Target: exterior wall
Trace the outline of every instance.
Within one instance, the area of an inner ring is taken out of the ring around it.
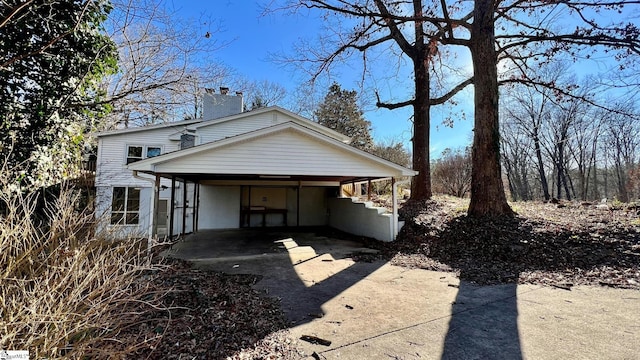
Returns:
[[[200,197],[198,225],[199,229],[223,229],[238,228],[240,219],[241,189],[240,185],[211,186],[201,185],[200,190]],[[253,186],[251,192],[251,206],[263,206],[271,208],[288,208],[287,219],[287,226],[296,226],[297,188],[293,187],[267,187]],[[327,217],[326,187],[302,187],[300,191],[300,226],[323,226],[328,224]],[[267,214],[265,221],[267,226],[282,226],[282,214]],[[262,219],[261,215],[253,215],[250,220],[252,228],[261,226]],[[248,206],[248,199],[243,199],[243,206]],[[262,200],[266,197],[266,201]]]
[[[324,226],[328,224],[328,218],[327,214],[328,210],[327,203],[327,188],[321,187],[302,187],[300,190],[300,226]]]
[[[96,186],[96,217],[98,225],[97,232],[115,239],[122,239],[130,237],[148,237],[150,228],[152,216],[151,207],[154,195],[153,192],[153,187],[140,187],[122,183],[115,183],[111,186]],[[110,221],[113,187],[136,187],[140,188],[140,197],[139,220],[138,225],[111,225]],[[176,186],[175,196],[174,200],[176,207],[174,211],[174,228],[173,235],[179,235],[182,231],[183,197],[183,184],[178,182]],[[193,232],[193,208],[194,204],[193,191],[193,184],[187,184],[187,203],[185,227],[187,233]],[[159,195],[159,199],[168,200],[169,204],[167,215],[169,217],[170,209],[171,188],[164,188]],[[169,230],[169,219],[167,219],[167,234]]]
[[[212,186],[200,185],[200,192],[198,224],[199,229],[218,229],[239,228],[240,206],[240,186]]]
[[[287,129],[245,142],[240,142],[214,148],[182,158],[170,160],[156,165],[155,171],[173,173],[188,173],[196,169],[205,173],[219,173],[279,175],[285,174],[292,175],[337,176],[347,174],[354,176],[386,177],[390,175],[389,168],[358,155],[349,153],[336,147],[308,136],[293,129]]]
[[[261,129],[293,120],[291,118],[283,114],[275,112],[264,112],[266,113],[254,114],[248,113],[244,117],[228,121],[217,123],[215,122],[210,125],[198,127],[199,140],[199,144],[203,144]]]
[[[184,126],[177,127],[169,127],[116,135],[105,136],[99,138],[97,162],[96,175],[96,186],[111,186],[114,184],[126,184],[129,186],[138,186],[140,187],[151,186],[151,182],[135,178],[132,171],[126,169],[126,153],[128,145],[137,145],[158,146],[162,147],[162,153],[168,153],[179,149],[180,141],[169,141],[169,136],[177,131],[181,131]],[[162,184],[166,186],[166,179]]]
[[[394,241],[392,222],[394,217],[390,214],[380,213],[379,209],[369,207],[364,203],[356,203],[350,198],[330,198],[328,202],[330,216],[329,217],[329,225],[337,229],[354,234],[369,237],[383,241]]]
[[[127,146],[131,145],[154,146],[160,146],[163,153],[179,150],[180,142],[168,139],[170,135],[184,129],[184,125],[169,127],[105,136],[99,138],[96,174],[96,216],[99,222],[98,230],[115,238],[125,238],[129,236],[148,236],[150,221],[151,201],[153,201],[153,189],[155,177],[141,173],[135,178],[133,171],[126,169]],[[138,225],[125,225],[113,226],[109,224],[112,198],[112,188],[117,186],[141,188],[140,201],[140,220]],[[183,193],[181,184],[177,186],[175,195],[178,208],[174,212],[174,235],[181,233],[182,221],[182,199]],[[187,207],[187,232],[192,231],[193,215],[193,194],[191,185],[188,193],[190,210]],[[171,181],[167,179],[161,179],[161,185],[164,189],[160,194],[160,199],[170,199],[170,191]]]
[[[96,206],[97,232],[105,236],[116,239],[122,239],[130,237],[144,237],[148,236],[150,216],[150,204],[152,197],[152,188],[140,188],[140,202],[139,221],[137,225],[110,225],[111,208],[113,189],[111,186],[100,186],[96,188]],[[122,184],[117,186],[128,186]]]

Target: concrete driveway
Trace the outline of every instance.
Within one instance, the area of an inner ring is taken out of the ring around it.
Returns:
[[[176,245],[169,255],[189,259],[201,268],[232,273],[252,273],[264,276],[255,286],[281,299],[283,308],[293,325],[290,330],[293,338],[309,335],[330,341],[328,346],[298,341],[310,358],[343,359],[640,359],[640,291],[595,287],[575,287],[570,291],[548,287],[525,285],[477,286],[459,281],[454,274],[396,267],[384,262],[354,262],[350,255],[370,251],[355,241],[340,239],[322,232],[290,232],[277,230],[269,232],[236,231],[228,232],[202,232]]]

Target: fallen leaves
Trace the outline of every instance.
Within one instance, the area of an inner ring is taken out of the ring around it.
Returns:
[[[458,271],[461,279],[482,284],[511,283],[516,282],[565,286],[569,284],[581,284],[640,289],[640,231],[637,214],[626,209],[614,209],[604,210],[571,203],[564,203],[562,209],[552,204],[530,202],[514,204],[519,215],[514,218],[471,218],[459,210],[462,206],[460,201],[446,198],[417,204],[407,204],[403,210],[406,222],[396,242],[387,245],[385,251],[394,264],[436,270],[453,270]]]
[[[187,262],[173,260],[172,266],[167,270],[150,276],[142,281],[149,281],[152,291],[156,296],[156,306],[150,308],[147,304],[141,304],[136,324],[118,335],[119,346],[125,347],[146,340],[148,346],[142,347],[134,354],[138,357],[152,359],[218,359],[271,358],[261,356],[278,354],[277,358],[291,359],[298,358],[297,351],[282,329],[286,329],[288,324],[277,300],[269,297],[250,286],[259,280],[258,275],[230,275],[193,269]],[[115,344],[105,344],[105,346],[115,346]]]

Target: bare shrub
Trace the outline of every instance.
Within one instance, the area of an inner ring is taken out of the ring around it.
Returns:
[[[440,159],[436,160],[432,166],[432,179],[434,192],[459,197],[464,197],[470,192],[471,186],[471,159],[470,148],[455,150],[445,149],[442,154]]]
[[[32,358],[122,357],[157,339],[146,339],[134,345],[119,346],[118,335],[139,318],[139,313],[152,306],[159,296],[149,292],[147,281],[140,281],[143,275],[160,267],[151,263],[144,246],[134,241],[116,242],[93,237],[86,229],[93,223],[93,214],[76,210],[74,205],[79,195],[70,189],[63,189],[56,200],[37,210],[38,194],[17,192],[0,172],[0,275],[0,349],[29,350]]]

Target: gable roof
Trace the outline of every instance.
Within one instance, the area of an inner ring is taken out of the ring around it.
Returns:
[[[171,127],[180,128],[185,127],[189,125],[198,123],[203,121],[201,119],[193,119],[189,120],[185,120],[154,125],[143,126],[112,130],[96,133],[96,137],[102,137],[106,136],[126,134],[144,131],[167,128],[173,128]]]
[[[125,134],[167,128],[174,128],[178,129],[175,133],[171,134],[173,140],[186,129],[197,129],[203,127],[211,126],[249,116],[262,114],[270,112],[279,113],[287,116],[292,121],[304,127],[307,127],[342,142],[348,143],[352,140],[350,137],[321,125],[311,120],[278,106],[270,106],[233,115],[204,121],[201,119],[193,119],[154,125],[135,127],[105,131],[96,133],[96,137],[101,137]]]
[[[129,170],[148,172],[186,174],[237,174],[323,176],[380,177],[415,176],[417,172],[363,151],[292,121],[280,124],[216,141],[142,160],[128,165]]]
[[[326,127],[318,123],[278,106],[270,106],[268,107],[264,107],[234,115],[224,117],[200,122],[193,127],[196,129],[209,126],[213,126],[222,123],[235,120],[244,117],[254,115],[258,115],[271,112],[283,114],[299,125],[305,127],[309,128],[330,137],[346,143],[350,142],[351,138],[348,136]]]

